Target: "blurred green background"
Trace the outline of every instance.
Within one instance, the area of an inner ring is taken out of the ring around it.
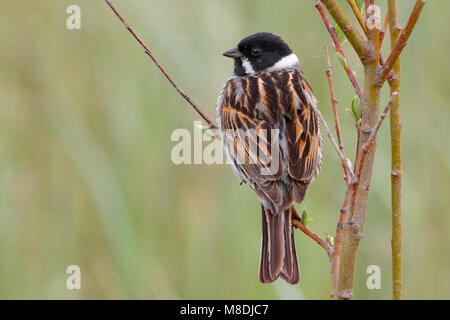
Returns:
[[[240,185],[227,165],[174,165],[169,158],[175,143],[169,138],[176,128],[185,128],[192,132],[198,116],[161,75],[102,0],[0,1],[0,298],[53,298],[226,299],[328,299],[330,291],[329,263],[323,250],[300,232],[295,232],[302,277],[300,285],[291,287],[280,280],[272,285],[259,284],[258,273],[261,229],[260,204],[249,187]],[[448,53],[450,49],[449,1],[429,1],[402,59],[402,104],[404,171],[404,298],[416,299],[450,299],[450,196],[449,102],[450,97]],[[157,1],[115,0],[114,4],[145,41],[176,81],[211,118],[215,118],[215,102],[224,82],[232,73],[232,62],[220,55],[245,36],[258,31],[269,31],[283,36],[300,58],[304,72],[312,85],[326,119],[332,123],[323,46],[332,44],[312,1],[261,1],[163,0]],[[390,218],[390,145],[387,121],[381,128],[366,226],[359,254],[354,298],[363,299],[391,298]],[[334,232],[344,192],[341,166],[329,142],[325,139],[322,172],[311,186],[304,203],[314,220],[310,227],[321,235]],[[354,156],[355,134],[352,116],[343,110],[349,106],[354,92],[334,53],[332,61],[345,145],[350,159]],[[73,264],[80,265],[82,274],[82,289],[70,291],[66,287],[66,267]],[[366,267],[378,264],[382,272],[382,290],[367,290]],[[66,9],[71,3],[81,6],[81,30],[68,30]],[[404,25],[415,1],[401,0],[400,19]],[[347,42],[350,62],[361,78],[361,67]],[[383,106],[387,100],[388,90],[383,90]],[[384,50],[386,56],[389,42],[386,38]],[[385,1],[378,1],[385,13]]]

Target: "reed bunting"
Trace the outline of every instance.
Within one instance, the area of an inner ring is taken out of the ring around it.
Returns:
[[[245,38],[234,48],[226,51],[223,55],[234,59],[234,74],[226,83],[218,99],[217,108],[217,119],[227,161],[238,178],[252,187],[258,196],[262,206],[262,244],[259,271],[260,281],[264,283],[273,282],[280,276],[290,284],[298,283],[300,277],[295,246],[292,219],[297,217],[293,204],[302,202],[309,185],[315,178],[321,168],[321,149],[322,141],[316,109],[317,103],[310,86],[303,76],[298,58],[280,37],[270,33],[256,33]]]

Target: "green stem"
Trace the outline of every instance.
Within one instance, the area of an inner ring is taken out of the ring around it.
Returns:
[[[400,99],[398,94],[392,105],[390,113],[391,149],[391,180],[392,214],[392,238],[391,242],[392,250],[392,280],[393,300],[400,300],[402,297],[402,179],[401,181],[402,173],[401,134],[400,111]],[[400,35],[401,30],[398,24],[397,4],[397,0],[388,0],[389,23],[390,27],[391,43],[393,49]],[[393,76],[389,82],[391,92],[400,92],[400,58],[397,58],[392,70]]]

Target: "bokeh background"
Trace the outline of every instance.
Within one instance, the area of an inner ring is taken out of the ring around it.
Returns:
[[[198,116],[161,75],[102,0],[0,1],[0,298],[15,299],[43,298],[131,299],[328,299],[330,291],[329,263],[323,250],[300,232],[295,232],[302,276],[300,286],[290,286],[281,281],[271,285],[261,285],[257,278],[261,230],[260,205],[249,187],[240,185],[227,165],[174,165],[169,157],[175,144],[170,138],[174,129],[185,128],[192,132]],[[404,166],[404,285],[405,299],[450,299],[450,144],[450,97],[448,53],[450,49],[449,1],[429,1],[402,59],[402,107]],[[258,31],[269,31],[283,36],[300,58],[306,76],[312,85],[326,119],[332,123],[323,46],[332,44],[312,1],[172,0],[114,0],[115,4],[177,82],[211,118],[215,118],[215,102],[222,85],[232,72],[232,62],[220,55],[245,36]],[[359,253],[355,299],[391,299],[390,218],[390,147],[387,121],[381,128],[366,226]],[[323,168],[298,210],[305,206],[314,220],[310,227],[320,234],[333,233],[344,194],[341,166],[329,142],[325,138]],[[355,147],[354,121],[346,111],[355,93],[333,52],[332,62],[345,146],[352,159]],[[66,267],[73,264],[80,265],[82,274],[82,289],[70,291],[66,287]],[[378,264],[382,272],[382,290],[367,290],[366,267]],[[81,30],[68,30],[66,9],[71,3],[81,6]],[[400,19],[404,25],[415,0],[401,0]],[[352,65],[361,78],[361,67],[347,42],[345,46]],[[384,89],[382,101],[386,102],[388,93]],[[384,50],[386,56],[389,42],[387,37]],[[384,14],[385,1],[379,1]]]

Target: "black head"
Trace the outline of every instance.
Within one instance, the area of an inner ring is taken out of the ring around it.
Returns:
[[[298,60],[288,45],[280,37],[271,33],[263,32],[251,35],[240,41],[236,47],[225,52],[223,55],[235,59],[235,75],[242,76],[265,71],[272,69],[270,68],[280,69],[294,66],[298,66]]]

